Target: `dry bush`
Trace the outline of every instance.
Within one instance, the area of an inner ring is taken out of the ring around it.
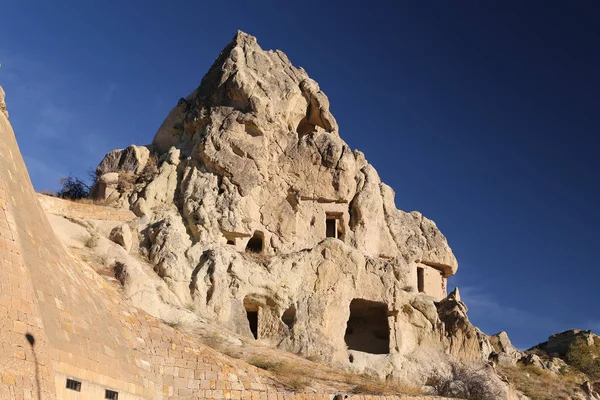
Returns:
[[[146,183],[151,181],[158,173],[158,157],[156,153],[152,153],[149,157],[147,162],[144,168],[140,174],[137,180],[138,183]]]
[[[469,367],[460,363],[453,362],[450,364],[451,370],[451,376],[447,377],[443,376],[435,376],[428,379],[426,385],[433,387],[438,395],[451,397],[458,395],[468,400],[494,400],[501,397],[502,389],[496,386],[489,376],[489,372],[485,370],[485,366],[478,368]],[[461,392],[457,394],[457,390]]]
[[[97,234],[93,233],[92,233],[85,239],[84,243],[85,247],[92,249],[96,247],[97,247],[99,241],[99,237]]]
[[[126,266],[123,262],[116,261],[113,266],[114,276],[120,283],[123,287],[126,284],[129,278],[129,275],[127,271]]]
[[[91,186],[87,184],[80,178],[69,175],[68,177],[64,177],[60,179],[61,188],[56,194],[56,196],[65,199],[70,199],[75,200],[89,197],[90,195]]]
[[[121,193],[131,192],[135,188],[136,178],[135,174],[131,172],[127,171],[120,171],[118,177],[117,186],[117,190]]]

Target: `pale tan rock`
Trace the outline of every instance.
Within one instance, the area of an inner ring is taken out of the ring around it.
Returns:
[[[131,145],[125,149],[114,150],[107,154],[99,165],[96,170],[96,175],[101,176],[108,173],[124,171],[138,174],[142,172],[147,162],[150,155],[148,147]]]
[[[448,355],[458,359],[486,362],[492,349],[485,335],[472,326],[456,293],[446,299],[446,279],[457,271],[458,264],[446,240],[433,221],[416,212],[407,213],[396,208],[393,189],[382,183],[379,176],[360,151],[353,151],[341,138],[326,96],[302,68],[295,68],[281,51],[263,51],[253,37],[240,31],[217,59],[198,87],[172,110],[154,137],[152,148],[158,156],[158,169],[150,179],[142,179],[138,168],[129,168],[136,184],[120,193],[119,201],[139,215],[143,255],[146,251],[156,272],[180,304],[186,304],[197,315],[243,335],[289,351],[318,358],[353,370],[380,376],[421,376],[435,366],[448,364]],[[107,156],[100,171],[122,170],[127,150]],[[363,317],[373,319],[364,326],[354,322]]]
[[[93,189],[93,197],[98,199],[107,200],[116,200],[120,195],[117,190],[118,187],[119,175],[117,172],[113,172],[109,173],[106,173],[100,176],[96,184]]]
[[[109,239],[116,243],[120,245],[128,252],[130,251],[132,246],[133,240],[131,230],[127,224],[122,224],[112,229],[110,233]]]
[[[517,364],[525,355],[525,354],[517,350],[512,344],[506,332],[502,331],[498,333],[489,337],[490,341],[493,341],[496,345],[496,354],[489,357],[494,360],[500,365],[506,365],[513,366]]]
[[[1,86],[0,87],[0,113],[4,114],[4,115],[7,119],[9,115],[7,110],[6,108],[5,97],[5,93]]]

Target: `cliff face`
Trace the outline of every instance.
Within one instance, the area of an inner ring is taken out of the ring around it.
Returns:
[[[417,212],[406,212],[396,209],[393,190],[383,182],[361,152],[352,149],[340,138],[337,123],[330,111],[328,98],[302,68],[295,68],[282,52],[261,50],[255,38],[240,31],[224,49],[198,87],[169,113],[150,146],[134,146],[109,153],[97,169],[98,181],[96,195],[132,209],[139,218],[140,250],[150,261],[181,307],[242,334],[290,351],[386,376],[408,374],[411,356],[427,349],[437,361],[449,354],[466,360],[486,360],[492,349],[483,335],[469,323],[464,305],[454,296],[438,307],[436,302],[446,298],[446,279],[457,271],[457,262],[445,238],[433,222]]]
[[[12,128],[5,115],[0,112],[0,399],[14,400],[31,399],[56,400],[119,398],[125,400],[252,399],[293,399],[318,400],[333,397],[336,392],[354,387],[348,384],[327,381],[337,373],[330,369],[323,370],[321,379],[306,389],[283,382],[281,378],[241,361],[232,359],[200,343],[197,339],[174,329],[130,304],[123,296],[131,296],[132,285],[123,288],[102,277],[86,263],[77,258],[71,243],[61,243],[54,232],[60,224],[68,224],[66,233],[76,237],[103,222],[115,221],[120,224],[134,217],[130,211],[118,211],[111,208],[80,204],[52,198],[40,203],[31,183]],[[147,290],[137,287],[135,303],[139,305],[146,301],[148,310],[157,305],[151,297],[151,286],[156,293],[162,286],[147,279]],[[119,253],[115,248],[121,246],[113,244],[106,252],[114,258],[128,259],[128,272],[139,278],[132,268],[136,259]],[[106,237],[99,237],[94,247],[96,252],[108,247]],[[362,400],[377,400],[379,396],[360,395],[349,397]],[[165,317],[185,313],[190,311],[171,309]],[[427,400],[424,396],[402,396],[402,399]],[[303,360],[309,367],[318,368],[316,364]],[[400,400],[400,395],[387,398]]]

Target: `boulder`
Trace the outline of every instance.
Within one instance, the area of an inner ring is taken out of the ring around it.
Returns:
[[[491,343],[493,343],[496,352],[495,356],[499,365],[516,365],[520,359],[525,355],[516,349],[512,344],[506,332],[502,331],[498,333],[489,337]]]
[[[583,392],[585,393],[586,397],[586,399],[592,400],[596,400],[600,399],[600,394],[594,390],[593,386],[589,381],[585,381],[580,387]]]
[[[105,200],[109,200],[114,199],[119,197],[119,194],[117,190],[118,186],[119,178],[119,173],[114,172],[101,175],[92,189],[92,196],[97,199]]]
[[[96,175],[101,176],[108,173],[115,172],[130,172],[136,174],[140,174],[145,167],[150,155],[150,150],[145,146],[140,146],[132,145],[124,149],[113,150],[107,154],[96,169]]]
[[[117,226],[111,230],[109,238],[112,241],[120,245],[128,252],[130,251],[132,246],[133,240],[131,230],[127,224],[122,224]]]

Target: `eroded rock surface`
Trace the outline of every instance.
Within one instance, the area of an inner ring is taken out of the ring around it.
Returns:
[[[6,109],[5,97],[5,93],[1,86],[0,89],[0,113],[3,113],[8,119],[8,113]]]
[[[140,253],[146,256],[180,306],[245,336],[255,338],[276,347],[383,377],[419,375],[450,358],[486,362],[492,350],[487,337],[469,323],[465,306],[456,293],[446,298],[446,279],[457,271],[457,261],[445,238],[434,222],[417,212],[397,210],[392,189],[384,184],[361,152],[351,149],[341,138],[326,96],[302,68],[295,68],[282,52],[261,50],[255,38],[240,31],[223,51],[197,88],[170,112],[149,146],[135,146],[109,153],[97,169],[99,180],[95,194],[132,210],[139,217]],[[131,273],[125,285],[139,285],[134,277],[144,275]],[[158,162],[151,172],[146,165],[153,156]],[[436,360],[430,364],[419,362],[425,359]]]

